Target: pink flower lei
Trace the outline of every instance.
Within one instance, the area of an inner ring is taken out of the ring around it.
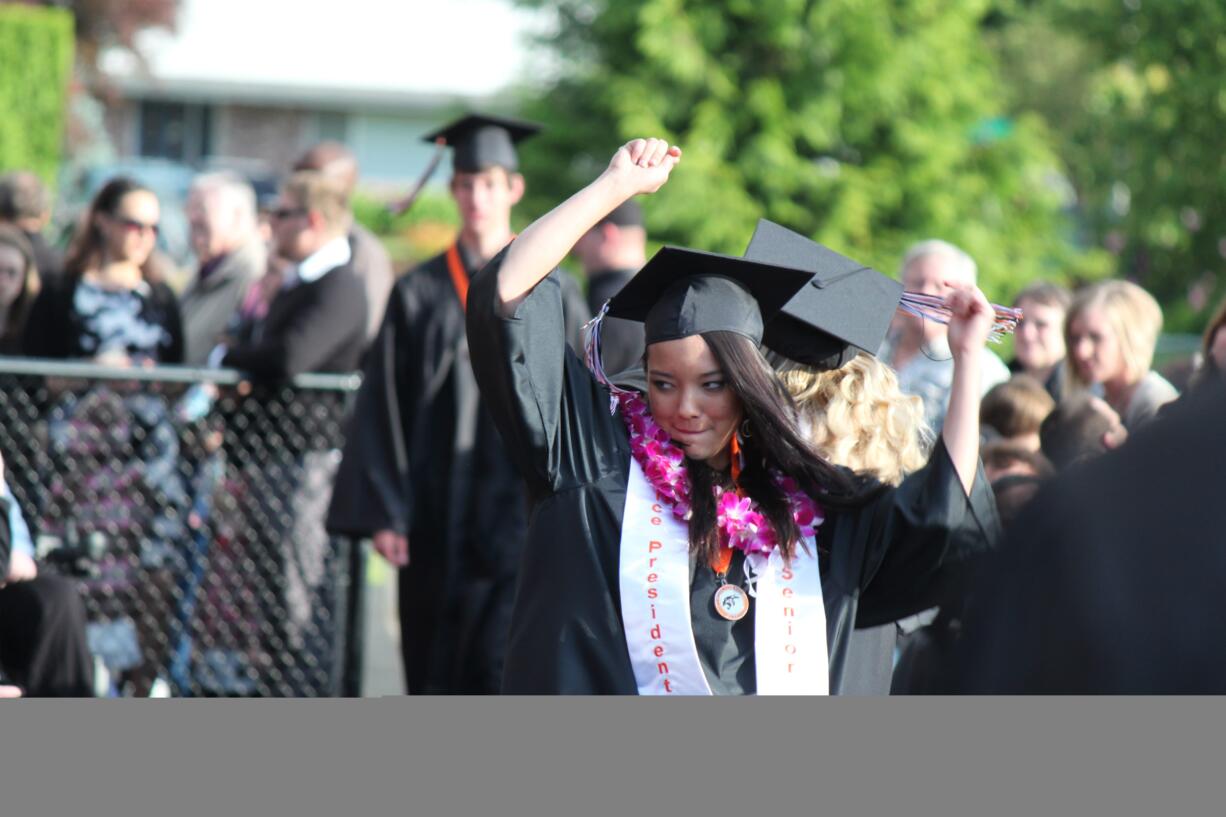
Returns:
[[[643,398],[637,392],[614,391],[629,433],[631,451],[661,501],[671,506],[673,515],[679,520],[688,521],[691,515],[691,486],[685,469],[683,452],[653,419]],[[715,492],[717,503],[717,524],[722,542],[747,554],[758,553],[767,555],[779,545],[775,532],[755,501],[750,498],[717,486]],[[820,506],[800,490],[794,479],[772,471],[774,484],[784,493],[802,537],[813,537],[825,518]]]

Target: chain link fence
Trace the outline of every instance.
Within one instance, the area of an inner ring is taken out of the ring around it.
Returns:
[[[356,376],[305,375],[283,386],[252,386],[234,372],[167,367],[137,370],[0,357],[0,443],[10,487],[31,528],[42,568],[74,577],[88,612],[88,640],[113,694],[143,696],[165,690],[180,696],[306,696],[359,694],[361,653],[360,593],[363,561],[361,548],[346,539],[326,536],[323,523],[342,444],[344,415],[360,379]]]

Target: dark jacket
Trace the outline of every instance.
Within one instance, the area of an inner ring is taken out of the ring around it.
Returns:
[[[313,281],[301,282],[279,292],[269,307],[269,312],[250,339],[229,349],[222,362],[224,366],[243,370],[262,380],[285,380],[306,372],[349,372],[358,369],[366,344],[367,303],[363,285],[354,274],[350,263],[334,268]]]
[[[9,522],[9,504],[11,500],[6,497],[0,497],[0,577],[7,576],[9,568],[11,549],[11,528]]]
[[[73,303],[81,279],[74,276],[62,278],[45,285],[35,302],[27,320],[23,342],[23,351],[26,356],[62,359],[93,358],[96,352],[88,346],[86,337],[88,329]],[[163,283],[149,285],[142,304],[142,319],[163,327],[164,337],[152,354],[157,363],[182,363],[184,351],[183,333],[178,305],[174,293]],[[139,350],[129,349],[129,353]]]

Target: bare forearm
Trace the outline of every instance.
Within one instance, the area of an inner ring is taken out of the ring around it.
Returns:
[[[635,191],[614,173],[606,171],[601,176],[526,228],[512,244],[503,263],[499,276],[498,291],[504,314],[511,314],[522,299],[564,259],[578,240],[605,215],[628,199]]]
[[[980,354],[972,352],[960,358],[956,357],[947,413],[942,432],[944,442],[965,491],[969,495],[972,489],[979,459],[980,367]]]
[[[669,174],[681,157],[681,149],[659,138],[633,140],[620,148],[614,155],[607,170],[593,182],[528,227],[512,245],[502,263],[498,283],[498,294],[504,316],[513,313],[524,297],[556,267],[579,239],[608,213],[634,195],[654,192],[667,181]]]

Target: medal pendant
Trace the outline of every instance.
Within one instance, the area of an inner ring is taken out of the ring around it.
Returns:
[[[714,598],[714,606],[717,613],[726,620],[735,621],[739,620],[747,614],[749,607],[749,598],[747,594],[741,587],[731,584],[724,584],[717,589]]]

